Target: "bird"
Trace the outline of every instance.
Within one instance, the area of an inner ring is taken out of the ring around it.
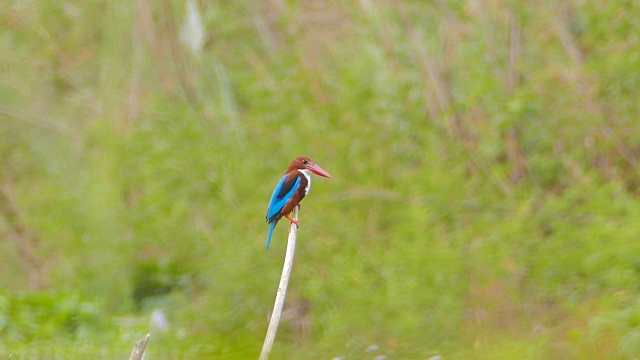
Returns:
[[[274,228],[280,219],[284,217],[299,228],[299,221],[293,219],[289,216],[296,206],[300,208],[300,202],[309,192],[311,184],[311,173],[327,178],[331,178],[330,174],[319,166],[313,160],[306,156],[300,156],[291,161],[284,174],[276,186],[270,200],[266,216],[266,220],[270,225],[266,246],[267,250],[270,244]]]

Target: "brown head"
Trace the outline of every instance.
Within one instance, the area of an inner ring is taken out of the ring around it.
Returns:
[[[323,169],[318,165],[313,160],[308,157],[304,156],[299,156],[292,161],[287,168],[286,173],[289,173],[293,171],[300,170],[308,170],[313,173],[322,177],[331,178],[331,175]]]

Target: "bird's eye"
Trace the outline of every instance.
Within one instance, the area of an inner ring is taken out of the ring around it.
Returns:
[[[307,164],[309,162],[305,159],[303,159],[302,162],[303,164]]]

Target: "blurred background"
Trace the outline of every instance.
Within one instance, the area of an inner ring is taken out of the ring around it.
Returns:
[[[302,208],[297,253],[285,311],[271,357],[278,359],[632,359],[640,355],[640,133],[637,128],[640,111],[640,2],[630,0],[537,2],[502,0],[434,1],[251,1],[147,0],[101,2],[8,0],[0,3],[0,355],[14,359],[125,359],[135,341],[151,331],[147,359],[254,359],[260,353],[284,258],[288,225],[280,223],[269,251],[264,249],[268,228],[263,219],[273,188],[291,159],[307,154],[333,175],[332,179],[317,178]]]

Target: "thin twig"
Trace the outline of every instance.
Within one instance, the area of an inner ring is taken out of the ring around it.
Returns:
[[[185,96],[187,100],[194,109],[200,109],[200,105],[197,93],[187,71],[187,66],[182,52],[179,47],[177,32],[177,26],[175,23],[174,16],[170,0],[164,0],[162,3],[162,7],[164,18],[164,24],[166,29],[171,59],[172,59],[175,66],[176,75],[184,91]]]
[[[507,77],[506,92],[513,97],[519,85],[520,73],[519,65],[521,60],[521,52],[522,44],[521,27],[517,15],[513,9],[509,9],[507,16],[509,28],[508,70]],[[518,124],[513,124],[507,131],[505,135],[505,144],[507,157],[512,166],[509,176],[512,184],[515,184],[526,176],[528,169],[526,163],[526,158],[521,146],[521,140],[522,134]]]
[[[519,65],[521,58],[522,39],[521,34],[521,30],[517,16],[513,10],[509,10],[507,15],[509,26],[509,40],[508,61],[507,92],[512,95],[516,90],[519,84]]]
[[[578,41],[572,32],[570,22],[571,15],[568,7],[564,6],[560,6],[560,8],[554,12],[553,21],[557,35],[565,51],[574,64],[579,69],[581,69],[584,63],[584,55]]]
[[[410,39],[417,51],[419,58],[433,88],[437,105],[436,116],[443,119],[446,123],[447,129],[451,137],[457,140],[464,140],[467,136],[467,132],[464,127],[463,120],[455,110],[455,100],[453,96],[450,83],[446,79],[445,72],[440,70],[434,58],[424,44],[424,40],[420,32],[413,28],[410,32]]]
[[[268,359],[274,342],[277,330],[281,317],[285,299],[289,280],[293,264],[297,233],[297,226],[292,223],[290,229],[288,240],[287,249],[280,282],[277,290],[275,302],[268,329],[259,359],[264,360]],[[298,209],[297,206],[294,210],[294,219],[298,221]]]
[[[30,289],[38,289],[43,286],[42,277],[43,260],[38,254],[42,247],[38,233],[29,226],[22,217],[19,211],[18,197],[15,191],[15,179],[12,172],[13,168],[11,163],[8,159],[9,155],[3,159],[5,175],[0,180],[0,219],[4,218],[8,226],[6,239],[14,243],[18,254],[18,258],[21,266],[27,274],[27,282]]]

